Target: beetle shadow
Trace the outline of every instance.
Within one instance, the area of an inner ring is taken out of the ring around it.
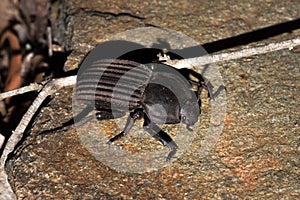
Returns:
[[[285,33],[293,33],[291,32],[300,28],[300,18],[298,19],[297,19],[273,25],[252,31],[241,34],[231,37],[211,42],[205,43],[201,45],[208,53],[214,53],[223,50],[243,45],[246,45],[253,42],[256,42]],[[184,51],[188,51],[190,55],[194,55],[191,53],[198,49],[196,48],[198,47],[192,47],[182,50]]]

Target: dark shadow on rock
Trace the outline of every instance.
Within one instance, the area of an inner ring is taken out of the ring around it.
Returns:
[[[202,44],[202,46],[208,53],[212,53],[242,45],[245,45],[250,43],[259,41],[272,37],[285,33],[288,33],[300,28],[300,19],[295,19],[297,20],[294,20],[274,25],[249,32],[232,37],[223,39],[216,41],[208,43]],[[198,47],[191,47],[189,51],[194,52],[197,48]]]

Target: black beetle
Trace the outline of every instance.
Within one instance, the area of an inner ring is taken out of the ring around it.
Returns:
[[[109,139],[108,145],[128,133],[137,119],[144,118],[143,128],[164,145],[171,149],[166,160],[170,160],[175,153],[178,147],[171,137],[156,124],[174,124],[182,122],[187,125],[188,129],[197,122],[200,112],[200,106],[201,102],[198,98],[198,93],[192,90],[192,85],[177,71],[173,68],[165,65],[154,63],[146,65],[131,61],[118,59],[114,60],[105,59],[97,61],[81,71],[78,75],[76,87],[76,99],[84,102],[89,106],[82,112],[87,113],[94,107],[98,110],[97,117],[99,120],[106,119],[111,119],[123,116],[129,111],[130,113],[124,130],[113,138]]]

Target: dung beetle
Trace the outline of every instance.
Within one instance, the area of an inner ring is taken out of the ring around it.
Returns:
[[[112,138],[108,140],[108,145],[127,134],[131,129],[137,119],[144,119],[143,128],[154,138],[170,149],[167,160],[170,160],[175,154],[178,148],[176,144],[169,135],[158,126],[160,124],[176,124],[181,122],[185,124],[190,131],[190,126],[194,125],[198,120],[201,102],[198,96],[198,91],[192,91],[192,85],[178,71],[173,68],[166,65],[156,63],[144,64],[126,60],[117,59],[113,60],[109,59],[104,59],[95,62],[84,69],[78,74],[76,88],[76,100],[83,102],[88,106],[82,112],[87,113],[95,107],[98,111],[96,115],[98,120],[111,119],[123,116],[128,112],[130,113],[127,119],[127,122],[123,131]]]

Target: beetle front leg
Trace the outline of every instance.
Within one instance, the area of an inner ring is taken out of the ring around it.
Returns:
[[[167,146],[170,150],[170,151],[166,159],[168,161],[176,154],[178,147],[177,145],[169,135],[154,123],[150,121],[150,120],[147,116],[143,117],[145,118],[144,124],[143,126],[146,131],[151,134],[152,138],[153,137],[160,142],[165,146]]]
[[[143,111],[140,109],[135,109],[137,110],[133,110],[135,111],[131,113],[130,114],[127,119],[127,122],[123,131],[117,135],[110,139],[109,140],[107,143],[110,144],[124,136],[131,130],[136,120],[142,117],[143,115]]]

